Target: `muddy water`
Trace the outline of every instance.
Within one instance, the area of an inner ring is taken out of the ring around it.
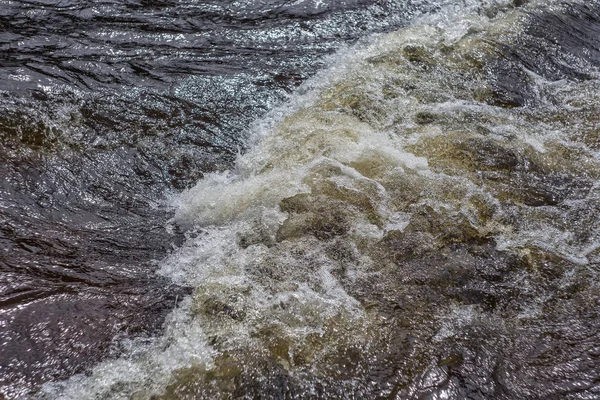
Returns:
[[[178,286],[154,274],[160,260],[185,240],[181,231],[164,228],[173,211],[164,201],[170,194],[191,186],[207,172],[230,168],[238,151],[244,148],[244,127],[286,96],[322,64],[322,57],[369,32],[390,29],[403,23],[420,10],[408,2],[354,1],[326,5],[317,2],[133,1],[76,1],[0,1],[0,354],[0,392],[9,398],[19,398],[49,380],[64,379],[77,372],[84,372],[101,359],[121,354],[123,338],[150,337],[161,332],[165,316],[191,289],[185,284]]]
[[[56,233],[63,218],[71,233],[60,238],[92,259],[83,276],[110,272],[115,286],[96,284],[105,293],[129,297],[112,300],[117,338],[104,358],[93,354],[94,365],[73,360],[70,371],[49,366],[38,398],[196,399],[273,398],[589,399],[600,396],[598,183],[599,173],[600,5],[596,2],[471,2],[404,5],[353,3],[342,9],[305,2],[283,5],[265,2],[254,11],[251,4],[237,3],[228,23],[228,39],[250,36],[255,47],[223,64],[222,69],[240,67],[234,75],[197,73],[148,100],[168,79],[159,78],[164,64],[148,68],[154,75],[144,77],[145,86],[120,95],[121,114],[112,96],[101,97],[102,119],[94,112],[71,118],[69,136],[48,122],[41,145],[26,141],[25,129],[7,137],[20,140],[14,154],[30,152],[44,160],[64,160],[67,153],[89,160],[69,176],[104,178],[126,194],[112,200],[83,191],[69,212],[48,212],[69,202],[24,207],[20,215],[47,222]],[[146,113],[138,118],[163,123],[145,125],[130,116],[151,101],[179,102],[183,97],[189,105],[187,113]],[[145,189],[127,184],[137,164],[117,161],[137,159],[145,148],[145,160],[163,171],[146,174]],[[355,37],[361,20],[365,29],[386,31],[325,59],[319,57],[347,38]],[[69,318],[50,313],[66,343],[77,344],[90,337],[62,327]],[[298,9],[324,39],[294,35]],[[96,312],[108,306],[61,313],[89,318],[89,324],[108,325]],[[89,122],[113,127],[83,147]],[[85,352],[52,346],[48,363]],[[121,222],[119,234],[108,222],[91,220],[103,209]],[[170,23],[179,3],[148,14]],[[45,248],[33,261],[75,257]],[[34,303],[32,291],[24,290],[26,301],[7,309],[14,314]],[[112,238],[99,247],[87,236],[68,242],[80,232]],[[325,60],[324,70],[287,95],[317,67],[315,60]],[[73,197],[63,184],[48,198]],[[93,284],[85,282],[77,296],[91,298]],[[124,83],[107,79],[99,84],[107,92]],[[37,369],[25,360],[21,377],[30,377]],[[28,387],[11,384],[8,395],[16,397]],[[41,294],[47,311],[57,303],[51,295]],[[109,35],[121,52],[128,46],[114,33]],[[69,97],[62,94],[50,104],[64,107]],[[21,192],[30,194],[47,186],[38,183]],[[71,82],[75,94],[86,93],[79,82]],[[206,140],[193,148],[183,137]],[[37,324],[14,324],[13,333]],[[290,51],[284,32],[297,40]],[[150,60],[169,64],[168,54]],[[121,11],[123,24],[136,20]],[[58,380],[82,369],[87,373]],[[165,313],[178,303],[159,329]],[[164,259],[171,242],[176,248]],[[175,168],[165,160],[183,163]]]

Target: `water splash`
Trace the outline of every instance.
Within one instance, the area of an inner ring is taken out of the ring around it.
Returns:
[[[331,398],[423,397],[440,398],[590,397],[597,394],[598,284],[597,180],[600,172],[596,146],[598,123],[598,65],[594,52],[582,52],[569,41],[555,42],[556,35],[540,32],[540,26],[561,31],[562,37],[579,37],[598,30],[597,5],[530,2],[524,9],[496,2],[477,4],[422,19],[410,27],[382,36],[340,55],[330,69],[306,84],[289,104],[256,125],[252,147],[237,159],[235,170],[211,174],[176,199],[177,211],[173,224],[191,226],[186,243],[162,264],[160,274],[195,287],[193,298],[173,314],[185,319],[177,333],[165,335],[182,354],[203,355],[130,379],[137,382],[125,387],[99,366],[81,387],[66,383],[67,396],[154,398]],[[159,360],[173,356],[154,347],[141,352]],[[553,49],[553,54],[523,52],[534,47]]]

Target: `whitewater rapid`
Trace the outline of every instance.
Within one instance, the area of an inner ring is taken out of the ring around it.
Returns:
[[[598,366],[598,270],[600,238],[598,219],[600,163],[598,151],[600,78],[598,40],[580,32],[599,32],[598,3],[529,2],[517,8],[512,2],[468,2],[440,5],[439,11],[417,19],[404,29],[371,37],[330,57],[327,68],[302,85],[290,99],[250,126],[248,150],[236,158],[235,169],[208,174],[190,189],[170,198],[176,214],[166,229],[186,228],[186,242],[162,262],[159,273],[180,285],[193,287],[195,292],[169,315],[162,336],[140,343],[131,340],[129,352],[118,359],[99,363],[88,375],[46,385],[40,397],[61,399],[250,398],[547,398],[591,398],[600,392],[594,371]],[[579,34],[593,45],[566,40]]]

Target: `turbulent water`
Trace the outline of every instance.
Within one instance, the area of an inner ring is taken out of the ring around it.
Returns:
[[[412,15],[438,6],[380,1],[354,1],[332,5],[311,2],[217,1],[6,1],[0,0],[0,333],[0,394],[17,399],[49,380],[64,379],[77,372],[87,371],[96,361],[122,353],[121,338],[158,334],[166,315],[191,289],[177,288],[153,273],[161,259],[184,239],[181,231],[167,231],[164,226],[173,213],[163,200],[171,193],[193,185],[204,173],[231,167],[238,151],[244,147],[244,128],[285,96],[323,64],[322,56],[370,32],[386,30],[404,23]]]
[[[592,399],[600,397],[600,2],[548,1],[352,1],[342,2],[290,1],[38,2],[0,1],[1,88],[0,130],[2,166],[1,207],[0,378],[6,398],[77,399],[359,398],[374,399]]]

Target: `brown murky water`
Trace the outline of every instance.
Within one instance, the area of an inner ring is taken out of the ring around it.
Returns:
[[[230,168],[238,150],[244,147],[243,128],[280,100],[322,64],[321,57],[370,31],[384,30],[404,22],[415,7],[406,3],[358,1],[323,6],[312,2],[140,1],[73,1],[0,1],[0,189],[0,380],[5,396],[14,398],[48,380],[61,379],[88,369],[100,359],[119,355],[121,338],[159,334],[166,313],[191,290],[154,275],[157,263],[185,239],[181,232],[167,232],[165,225],[172,212],[163,204],[167,195],[194,184],[205,172]]]
[[[2,129],[4,183],[2,187],[3,298],[2,369],[6,397],[150,399],[245,398],[586,399],[600,397],[598,180],[599,176],[600,3],[594,2],[338,2],[275,2],[55,3],[10,2],[1,14],[6,28]],[[359,37],[369,38],[326,59],[322,56]]]

